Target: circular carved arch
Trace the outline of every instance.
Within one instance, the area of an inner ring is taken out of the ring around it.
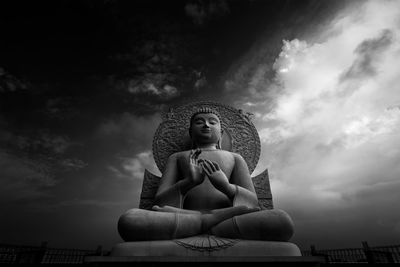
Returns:
[[[247,163],[250,174],[255,170],[260,154],[260,140],[256,129],[250,120],[248,115],[244,114],[242,111],[219,103],[208,101],[196,102],[180,106],[176,108],[172,108],[167,112],[162,115],[162,121],[155,133],[153,141],[153,153],[156,164],[162,173],[168,158],[171,154],[178,152],[191,149],[191,140],[189,134],[190,119],[193,113],[203,107],[211,108],[219,112],[221,116],[221,126],[224,131],[222,138],[222,149],[240,154]]]

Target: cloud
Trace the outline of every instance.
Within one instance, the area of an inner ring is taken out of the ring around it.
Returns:
[[[131,79],[125,83],[120,84],[120,86],[126,86],[129,93],[137,95],[138,94],[146,94],[166,99],[170,99],[179,96],[179,92],[177,88],[169,84],[168,85],[167,74],[148,74],[142,79]]]
[[[104,139],[104,150],[108,154],[113,156],[115,160],[112,164],[108,164],[108,170],[112,172],[116,177],[131,179],[142,179],[145,167],[155,173],[159,173],[155,165],[152,153],[148,148],[152,146],[153,136],[161,120],[160,115],[156,114],[148,116],[138,116],[128,113],[123,113],[116,118],[108,120],[101,124],[97,132],[100,144]]]
[[[46,130],[12,131],[6,121],[0,119],[0,123],[4,126],[0,131],[0,196],[0,201],[10,203],[21,200],[43,200],[52,197],[51,190],[55,188],[63,178],[60,177],[64,174],[77,171],[86,167],[87,163],[69,153],[72,147],[77,145],[66,136],[53,134]]]
[[[6,71],[5,69],[0,67],[0,93],[9,92],[14,92],[18,90],[24,90],[28,88],[28,83],[17,78],[11,74]]]
[[[220,17],[225,15],[230,12],[229,6],[226,1],[222,0],[217,1],[194,1],[190,2],[185,5],[185,12],[188,17],[192,18],[193,23],[197,25],[202,25],[214,18]]]
[[[57,182],[52,173],[49,165],[44,162],[31,160],[26,158],[22,159],[13,155],[0,150],[0,167],[1,171],[0,188],[0,201],[9,203],[14,201],[23,200],[31,200],[48,196],[47,189],[54,186]]]
[[[327,241],[315,235],[312,227],[329,228],[331,233],[342,234],[343,239],[339,240],[332,234],[326,232],[326,238],[334,239],[337,245],[346,245],[350,238],[370,238],[374,242],[394,240],[395,223],[400,220],[400,216],[388,207],[394,207],[399,200],[393,188],[399,189],[398,179],[400,172],[398,165],[400,158],[400,98],[398,87],[400,80],[400,72],[397,66],[400,59],[400,28],[399,23],[400,7],[397,1],[370,1],[351,7],[326,25],[325,31],[316,33],[308,39],[284,40],[282,48],[273,65],[274,77],[268,77],[272,70],[261,59],[256,66],[253,62],[243,62],[243,68],[251,69],[248,75],[241,78],[250,94],[238,101],[243,109],[256,114],[255,123],[260,133],[263,152],[258,170],[269,167],[271,186],[277,207],[288,210],[299,223],[300,235],[304,240],[316,240],[321,244]],[[394,223],[379,226],[378,218],[382,221],[388,220]],[[359,237],[348,233],[362,231]],[[261,56],[265,49],[259,44]],[[371,233],[378,228],[380,235]],[[363,224],[362,230],[356,228]]]
[[[0,132],[0,146],[4,147],[8,147],[10,149],[23,151],[31,153],[47,154],[52,156],[64,154],[67,150],[77,144],[70,140],[68,136],[64,135],[53,134],[46,129],[42,129],[26,131],[19,131],[17,135],[11,132],[12,131],[3,128]]]
[[[109,143],[118,150],[122,147],[124,147],[126,151],[132,151],[135,153],[142,152],[151,146],[154,132],[161,121],[160,114],[157,113],[153,115],[143,116],[139,116],[126,112],[125,112],[108,119],[99,125],[96,135],[100,139],[104,140],[104,145],[110,147]],[[106,139],[108,143],[105,143]]]
[[[392,43],[393,39],[393,33],[389,30],[383,30],[381,34],[376,38],[368,40],[363,41],[354,51],[357,56],[353,63],[350,67],[346,72],[342,74],[340,80],[343,81],[350,79],[364,78],[374,76],[378,73],[377,72],[375,65],[379,64],[379,60],[382,56],[382,53],[386,51],[388,47]]]
[[[180,96],[186,91],[194,87],[199,88],[206,85],[206,81],[197,75],[203,64],[204,58],[198,54],[203,42],[193,34],[189,34],[181,25],[158,17],[156,20],[152,20],[151,26],[144,27],[147,23],[147,18],[145,23],[132,25],[136,32],[129,37],[131,44],[129,50],[118,53],[110,57],[126,71],[116,73],[109,76],[109,85],[117,91],[127,93],[140,101],[147,98],[153,103],[170,101]]]
[[[119,158],[120,162],[119,161],[119,166],[109,166],[108,168],[117,178],[128,179],[137,179],[142,180],[144,175],[145,169],[147,169],[153,173],[160,174],[157,168],[151,151],[147,150],[149,151],[144,151],[137,154],[133,157],[125,157]]]
[[[79,146],[79,143],[71,141],[67,135],[58,135],[42,129],[25,131],[20,131],[16,134],[7,129],[8,127],[6,121],[2,121],[6,125],[0,132],[0,152],[4,152],[14,156],[16,159],[20,159],[23,162],[32,162],[32,165],[43,166],[48,166],[48,174],[55,172],[55,168],[58,171],[67,171],[80,169],[86,166],[88,164],[80,159],[65,155],[73,148]]]
[[[79,159],[75,158],[67,158],[60,161],[61,165],[65,168],[69,170],[79,170],[87,166],[89,164]]]

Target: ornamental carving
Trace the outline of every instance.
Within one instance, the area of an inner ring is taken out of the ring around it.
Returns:
[[[239,242],[238,240],[226,238],[219,237],[212,235],[197,235],[199,236],[195,236],[181,239],[177,239],[176,238],[175,243],[188,249],[194,250],[197,251],[210,251],[208,252],[224,249],[232,246]]]

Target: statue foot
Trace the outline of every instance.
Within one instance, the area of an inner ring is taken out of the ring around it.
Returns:
[[[152,208],[152,210],[160,212],[170,212],[174,213],[191,214],[195,214],[200,215],[201,213],[202,212],[191,210],[182,209],[170,206],[165,206],[161,207],[157,205],[154,205]]]

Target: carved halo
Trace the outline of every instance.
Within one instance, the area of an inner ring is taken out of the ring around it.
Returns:
[[[186,150],[191,149],[191,140],[189,134],[190,119],[192,114],[202,107],[207,107],[218,111],[222,119],[221,125],[224,131],[222,138],[222,149],[240,154],[245,160],[251,173],[253,172],[257,164],[260,154],[260,140],[256,129],[248,116],[239,110],[228,106],[213,102],[206,101],[196,102],[180,106],[176,108],[172,108],[167,112],[162,115],[162,121],[155,133],[153,141],[153,153],[156,164],[162,173],[168,158],[173,153]]]

